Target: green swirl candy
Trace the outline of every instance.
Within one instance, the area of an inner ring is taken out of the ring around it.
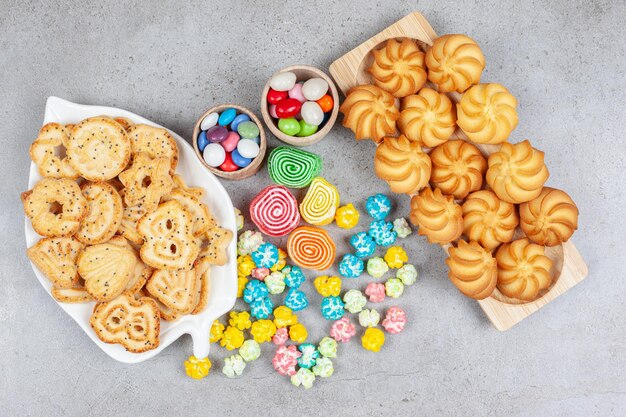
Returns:
[[[313,153],[287,146],[279,146],[270,153],[268,164],[269,173],[273,182],[291,188],[303,188],[309,185],[314,177],[320,173],[322,166],[322,161],[320,157]]]

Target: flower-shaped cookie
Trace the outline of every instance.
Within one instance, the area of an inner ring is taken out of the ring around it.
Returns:
[[[392,95],[376,86],[370,85],[362,85],[350,88],[345,99],[339,110],[344,114],[343,126],[351,129],[355,134],[357,140],[364,139],[371,139],[375,142],[379,142],[384,136],[394,134],[396,127],[396,121],[399,116],[399,111],[395,104],[395,99]]]
[[[412,198],[410,219],[413,224],[419,227],[418,234],[427,236],[429,243],[447,244],[455,240],[461,236],[463,229],[463,219],[461,206],[455,203],[453,197],[443,195],[440,189],[436,188],[434,190],[427,186],[417,195]]]
[[[577,228],[578,222],[578,210],[576,205],[568,194],[560,190],[547,187],[544,187],[539,196],[528,202],[520,205],[521,228],[530,240],[541,245],[550,246],[556,246],[568,240]]]
[[[400,117],[398,123],[400,131],[410,139],[428,147],[436,146],[448,140],[455,130],[457,118],[456,110],[449,98],[445,95],[429,88],[424,88],[416,95],[412,95],[405,98],[402,102]]]
[[[532,243],[528,239],[524,238],[503,245],[498,249],[496,256],[498,271],[497,289],[506,296],[518,299],[529,301],[536,299],[541,291],[548,288],[552,280],[550,272],[553,263],[545,254],[545,247]]]
[[[481,190],[470,194],[464,202],[462,206],[464,221],[464,234],[468,237],[470,241],[476,241],[485,248],[491,250],[496,248],[502,243],[511,241],[519,221],[516,209],[513,204],[500,200],[492,191],[486,190]]]
[[[486,175],[486,181],[500,199],[515,204],[523,203],[532,200],[540,195],[544,184],[550,175],[544,161],[544,153],[532,147],[529,140],[516,144],[504,143],[499,151],[491,154],[488,159],[488,169]]]
[[[457,105],[457,123],[470,140],[476,143],[487,144],[498,144],[506,141],[511,133],[516,127],[518,123],[517,106],[517,100],[504,86],[494,83],[489,84],[479,84],[472,87],[464,93],[460,101]]]
[[[466,296],[476,299],[484,299],[491,295],[497,283],[498,271],[496,260],[489,251],[476,242],[472,241],[470,243],[460,240],[457,248],[453,247],[449,249],[449,256],[446,262],[449,268],[448,276],[452,283]]]
[[[428,77],[430,81],[438,85],[439,92],[449,92],[456,91],[461,93],[468,89],[471,85],[478,83],[485,65],[485,58],[480,48],[474,40],[464,35],[456,34],[442,35],[434,41],[432,46],[427,52],[425,58],[425,62],[428,68]]]
[[[38,136],[30,147],[30,156],[32,161],[37,165],[40,175],[44,177],[61,178],[76,178],[80,175],[71,167],[66,156],[61,156],[65,151],[64,145],[68,142],[69,131],[65,126],[55,123],[48,123],[41,128]]]
[[[374,62],[368,71],[374,78],[374,83],[379,87],[397,97],[405,97],[409,95],[414,94],[423,86],[427,78],[426,69],[424,61],[424,54],[413,40],[409,39],[405,39],[400,42],[394,39],[389,39],[383,48],[373,51],[374,58]]]
[[[401,193],[414,194],[427,185],[431,174],[431,161],[427,154],[423,152],[419,143],[409,141],[403,134],[399,137],[386,137],[376,151],[374,161],[374,169],[377,176],[387,182],[394,193]]]
[[[470,192],[478,190],[482,187],[483,179],[484,174],[487,168],[487,162],[480,151],[477,147],[467,142],[459,140],[455,140],[446,142],[436,147],[430,154],[430,158],[432,162],[432,171],[430,182],[436,187],[442,190],[443,194],[452,195],[457,199],[464,199]]]

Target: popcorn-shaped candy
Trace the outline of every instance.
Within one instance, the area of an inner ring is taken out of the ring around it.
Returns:
[[[382,330],[377,328],[371,327],[367,328],[364,334],[361,339],[362,346],[366,349],[374,352],[378,352],[384,344],[385,340],[385,336]]]
[[[360,312],[366,304],[367,300],[361,291],[355,289],[351,289],[344,294],[343,300],[345,304],[345,309],[354,314]]]
[[[237,349],[243,344],[244,338],[244,332],[237,328],[232,326],[228,326],[223,333],[222,337],[220,341],[220,345],[228,350],[232,350]]]
[[[377,279],[381,278],[389,269],[388,265],[382,258],[378,257],[372,257],[367,262],[367,270],[368,274]]]
[[[300,368],[295,374],[291,376],[291,383],[298,388],[301,384],[306,390],[312,387],[315,381],[315,377],[314,373],[310,370],[306,368]]]
[[[396,273],[396,277],[401,280],[403,284],[408,286],[415,283],[418,276],[418,273],[415,267],[411,264],[404,264]]]
[[[271,271],[273,272],[280,271],[286,266],[286,262],[287,254],[284,250],[279,248],[278,251],[279,255],[279,259],[277,263],[273,266],[271,267]]]
[[[292,288],[287,292],[287,295],[283,304],[290,308],[294,311],[299,311],[305,309],[309,303],[305,293],[302,291]]]
[[[346,205],[345,205],[338,208],[335,215],[335,220],[337,224],[340,228],[346,229],[350,229],[356,226],[358,223],[360,215],[356,208],[351,203]]]
[[[235,215],[236,219],[236,225],[237,231],[241,230],[243,228],[244,224],[244,218],[241,212],[238,208],[234,208]]]
[[[343,257],[339,265],[339,273],[343,276],[347,278],[358,278],[362,273],[364,268],[364,264],[362,260],[356,256],[351,254],[347,254],[343,256]]]
[[[327,357],[317,359],[315,366],[311,369],[316,376],[324,378],[331,377],[334,372],[334,366],[331,360]]]
[[[390,278],[385,284],[385,289],[386,295],[392,298],[399,298],[403,293],[404,289],[404,285],[400,279],[396,278]]]
[[[359,232],[351,237],[350,242],[351,246],[355,249],[355,255],[360,258],[364,258],[372,256],[376,250],[376,243],[372,237],[366,232]]]
[[[238,256],[237,261],[238,275],[241,276],[246,277],[250,276],[252,271],[256,266],[251,256],[248,254],[246,255],[242,255]]]
[[[345,343],[349,341],[356,333],[356,329],[355,325],[351,323],[347,317],[343,317],[332,324],[330,331],[330,336],[336,341]]]
[[[331,337],[326,336],[321,339],[318,345],[318,350],[320,354],[324,357],[329,358],[335,358],[337,354],[337,342]]]
[[[314,281],[314,285],[316,289],[319,294],[325,297],[334,296],[339,296],[341,289],[341,279],[336,276],[318,276]]]
[[[367,328],[372,327],[376,327],[380,320],[380,315],[377,310],[373,309],[365,309],[360,312],[358,317],[359,323],[362,327],[366,327]]]
[[[246,311],[236,312],[238,311],[231,311],[229,315],[230,319],[229,320],[229,324],[241,330],[245,330],[250,328],[252,324],[250,318],[250,314]]]
[[[404,330],[407,320],[406,313],[402,308],[395,306],[389,308],[382,323],[383,328],[389,333],[393,334],[397,334]]]
[[[412,232],[412,230],[409,225],[405,218],[398,218],[393,221],[393,229],[396,233],[398,238],[405,238],[409,236]]]
[[[278,261],[279,257],[278,252],[278,248],[274,245],[268,242],[267,242],[260,245],[256,251],[252,252],[251,256],[257,267],[266,268],[270,268],[274,266]]]
[[[261,353],[260,345],[257,341],[253,340],[245,340],[241,347],[239,349],[239,354],[246,362],[250,362],[255,360],[259,358]]]
[[[316,348],[314,344],[308,343],[303,343],[297,348],[302,354],[298,360],[298,365],[302,368],[308,368],[308,369],[312,368],[315,364],[320,355],[319,351]]]
[[[251,329],[251,334],[254,340],[258,343],[270,342],[276,331],[276,327],[273,321],[267,319],[263,319],[253,322]]]
[[[369,234],[378,246],[387,246],[394,243],[396,239],[397,235],[393,230],[393,225],[389,222],[382,220],[378,220],[370,223]]]
[[[366,286],[365,294],[369,297],[369,301],[375,303],[383,302],[385,298],[385,285],[381,283],[371,282]]]
[[[382,220],[388,215],[391,210],[391,202],[389,198],[383,194],[380,193],[373,196],[368,197],[366,201],[366,210],[370,216],[376,220]]]
[[[198,359],[194,356],[190,356],[184,364],[186,374],[190,377],[194,379],[202,379],[208,375],[211,367],[211,363],[209,358]]]
[[[258,319],[267,319],[273,312],[274,305],[272,301],[269,297],[260,298],[255,300],[250,303],[251,315]]]
[[[285,276],[285,282],[288,287],[295,289],[299,288],[301,284],[305,281],[306,278],[303,273],[299,266],[287,266],[281,271]]]
[[[390,233],[387,233],[380,237],[380,239],[376,242],[381,246],[388,246],[393,244],[396,242],[397,236],[395,232],[391,231]]]
[[[328,320],[336,320],[342,318],[345,312],[344,309],[344,304],[339,296],[332,296],[328,297],[324,297],[321,304],[321,311],[324,318]]]
[[[278,328],[288,327],[297,323],[299,318],[295,315],[289,307],[285,306],[278,306],[274,311],[274,325]]]
[[[272,360],[273,365],[275,370],[280,374],[284,376],[291,376],[296,374],[296,370],[297,360],[302,354],[294,345],[287,346],[283,345],[278,348]]]
[[[306,327],[300,323],[298,323],[289,327],[289,336],[291,340],[297,343],[303,343],[306,339],[308,337],[308,333]]]
[[[268,268],[254,268],[251,272],[251,276],[256,279],[262,281],[270,274],[270,269]]]
[[[284,345],[287,341],[289,338],[289,333],[287,327],[281,327],[283,328],[278,328],[272,339],[272,342],[276,345]]]
[[[284,281],[285,277],[283,273],[279,271],[275,271],[265,278],[264,281],[268,289],[269,294],[275,295],[284,292],[286,286]]]
[[[243,298],[245,302],[250,304],[255,300],[264,298],[268,296],[269,292],[266,283],[256,280],[252,280],[246,284],[243,295]]]
[[[239,298],[243,297],[245,287],[249,281],[247,277],[239,275],[238,278],[237,285],[238,283],[237,293],[237,297]]]
[[[408,262],[408,257],[405,250],[401,247],[397,246],[393,246],[388,248],[384,256],[385,261],[390,268],[398,268],[402,267],[404,263]]]
[[[222,373],[228,377],[231,378],[242,375],[243,372],[246,366],[246,363],[242,357],[238,354],[234,354],[224,360],[224,365],[222,369]]]
[[[258,249],[263,242],[263,238],[261,233],[256,231],[252,231],[248,230],[243,233],[239,236],[237,247],[238,253],[240,255],[247,255],[252,253]]]
[[[210,342],[213,343],[220,341],[223,335],[225,327],[223,323],[222,324],[219,320],[215,320],[212,324],[211,328],[210,329]]]

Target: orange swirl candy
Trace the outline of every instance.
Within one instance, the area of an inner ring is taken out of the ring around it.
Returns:
[[[478,83],[485,65],[485,58],[480,48],[474,40],[464,35],[456,34],[448,34],[435,39],[432,46],[426,53],[425,62],[428,68],[428,79],[438,85],[439,92],[450,92],[455,91],[462,93],[472,85]]]
[[[478,300],[486,298],[491,295],[497,283],[498,271],[496,260],[492,255],[490,251],[484,248],[477,243],[472,241],[469,243],[461,240],[456,248],[453,247],[449,249],[449,256],[446,262],[449,268],[448,276],[451,281],[464,295]]]
[[[431,161],[428,155],[423,152],[419,143],[410,141],[403,135],[397,138],[393,137],[386,137],[376,151],[374,161],[374,167],[376,175],[387,182],[394,193],[400,193],[413,194],[419,192],[423,187],[427,186],[431,173]]]
[[[486,190],[480,190],[470,194],[464,202],[462,206],[464,221],[464,234],[472,241],[476,241],[486,249],[493,250],[501,244],[512,240],[519,220],[515,206],[513,204],[500,200],[492,191]]]
[[[417,195],[412,198],[410,219],[413,224],[419,227],[418,234],[427,236],[429,243],[447,244],[459,238],[463,231],[463,218],[461,206],[455,203],[452,196],[444,196],[439,188],[435,188],[434,192],[430,187],[426,187]]]
[[[338,191],[335,186],[331,184],[321,177],[315,177],[312,181],[306,194],[299,207],[300,213],[302,217],[307,223],[320,226],[327,225],[333,222],[340,199]]]
[[[472,142],[484,144],[498,144],[506,141],[511,133],[516,127],[518,123],[517,106],[517,100],[505,87],[499,84],[479,84],[472,87],[464,93],[460,101],[457,105],[457,124]]]
[[[371,139],[377,143],[385,136],[394,134],[396,130],[396,121],[399,116],[399,111],[395,104],[395,100],[394,96],[378,87],[371,85],[362,85],[353,87],[349,90],[344,101],[338,110],[344,115],[343,126],[351,129],[355,134],[357,140],[366,139]]]
[[[320,228],[308,226],[300,226],[290,233],[287,243],[287,250],[289,258],[297,265],[303,268],[322,271],[327,269],[332,266],[335,258],[336,250],[335,243],[327,232]]]
[[[457,199],[464,199],[470,192],[478,190],[482,187],[483,180],[483,176],[487,168],[487,162],[479,149],[475,146],[467,142],[459,140],[454,140],[443,143],[434,149],[430,154],[430,158],[432,162],[432,173],[430,181],[436,187],[441,189],[444,194],[452,195]]]
[[[419,94],[406,97],[402,102],[402,109],[398,123],[400,131],[412,141],[416,141],[424,146],[431,147],[436,146],[447,141],[456,129],[456,123],[457,119],[456,110],[449,98],[445,94],[441,94],[429,88],[424,88],[419,91]]]
[[[516,144],[504,143],[499,151],[491,154],[488,159],[488,169],[486,175],[486,181],[500,199],[515,204],[523,203],[538,197],[541,193],[544,184],[550,175],[544,161],[544,153],[532,147],[529,140]]]
[[[556,246],[568,240],[577,228],[578,222],[578,210],[576,205],[569,195],[563,191],[554,188],[544,187],[540,195],[534,199],[526,203],[520,205],[521,228],[530,240],[541,245],[550,246]]]
[[[498,250],[496,256],[498,271],[497,289],[505,296],[527,301],[535,300],[538,296],[540,291],[548,288],[552,280],[550,273],[553,263],[545,254],[545,247],[532,243],[528,239],[524,238],[502,245]]]

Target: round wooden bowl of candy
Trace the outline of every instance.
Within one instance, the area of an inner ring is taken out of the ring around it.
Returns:
[[[211,172],[217,176],[231,180],[240,180],[254,175],[261,167],[266,151],[266,136],[261,122],[255,114],[247,108],[232,104],[223,104],[208,109],[195,123],[192,142],[196,155],[202,164]]]
[[[315,67],[304,65],[295,65],[283,69],[273,74],[264,87],[261,98],[261,113],[266,124],[272,133],[282,141],[295,146],[307,146],[319,142],[329,133],[337,118],[339,106],[339,96],[334,82],[322,71]]]

